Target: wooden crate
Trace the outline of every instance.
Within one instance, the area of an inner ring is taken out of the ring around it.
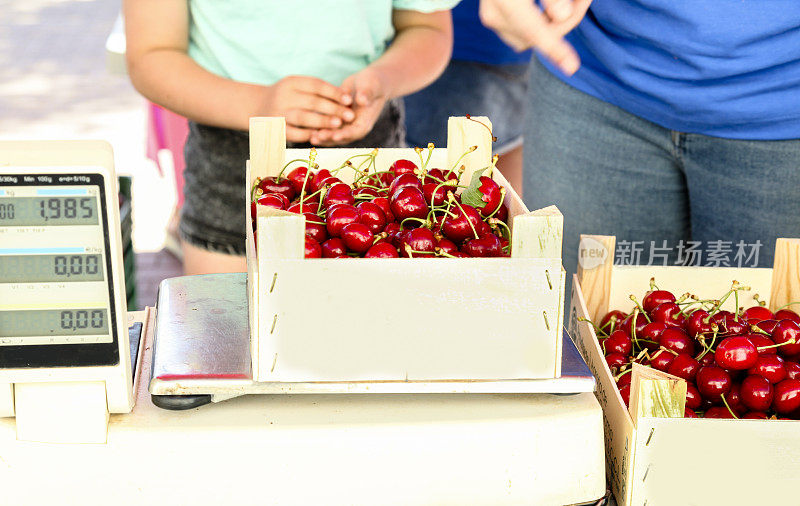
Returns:
[[[598,381],[596,394],[604,412],[607,475],[619,506],[635,505],[790,504],[800,503],[796,487],[800,469],[800,421],[788,421],[666,418],[649,416],[632,416],[622,399],[604,358],[594,330],[589,324],[578,320],[581,316],[595,321],[611,309],[629,310],[632,304],[627,295],[634,294],[641,299],[649,284],[649,279],[654,276],[660,288],[679,294],[689,291],[701,297],[717,297],[728,290],[733,280],[752,287],[740,304],[749,307],[748,293],[757,293],[774,309],[790,301],[800,300],[800,239],[778,239],[774,268],[747,268],[624,266],[612,265],[616,238],[609,236],[582,236],[579,258],[590,259],[587,269],[578,268],[578,274],[574,276],[569,321],[570,333]],[[734,309],[732,296],[724,307]]]
[[[304,216],[257,206],[257,245],[249,228],[247,238],[248,289],[253,373],[255,381],[307,382],[492,380],[553,378],[560,376],[564,280],[561,256],[563,215],[553,206],[531,213],[496,169],[492,177],[508,189],[506,199],[512,219],[512,258],[429,259],[304,259]],[[467,167],[461,181],[469,181],[473,172],[491,164],[491,140],[489,119],[451,118],[448,125],[448,149],[434,148],[429,167],[451,167],[471,145],[478,148],[459,162]],[[275,176],[288,160],[309,158],[308,149],[286,149],[283,118],[252,118],[250,126],[251,155],[248,165],[248,193],[256,177]],[[373,149],[318,149],[315,162],[322,168],[335,168],[352,155],[369,152]],[[375,166],[384,170],[397,158],[419,159],[414,149],[379,149]],[[349,183],[352,175],[343,170],[337,176]]]

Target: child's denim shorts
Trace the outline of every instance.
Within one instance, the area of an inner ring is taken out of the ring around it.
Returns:
[[[184,150],[186,165],[184,176],[185,201],[181,211],[179,232],[183,240],[197,247],[211,251],[235,255],[245,255],[246,215],[246,198],[245,163],[249,156],[249,138],[247,132],[207,126],[190,121],[190,129]],[[366,137],[346,147],[405,147],[404,114],[402,100],[396,99],[388,102],[372,130]],[[310,147],[306,145],[288,143],[288,147]]]

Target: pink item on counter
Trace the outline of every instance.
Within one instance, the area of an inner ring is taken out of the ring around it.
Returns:
[[[183,188],[183,171],[185,166],[183,150],[188,133],[188,124],[185,118],[148,101],[147,142],[147,156],[155,162],[163,175],[163,171],[158,159],[158,152],[164,149],[169,150],[172,155],[177,194],[177,208],[181,207],[184,201]]]

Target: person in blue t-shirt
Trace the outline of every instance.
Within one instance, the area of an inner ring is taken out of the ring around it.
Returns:
[[[451,116],[487,116],[492,122],[493,135],[498,139],[493,151],[501,156],[497,166],[518,193],[522,194],[522,134],[525,122],[526,98],[531,56],[531,50],[518,52],[507,45],[493,32],[482,24],[478,16],[479,0],[463,0],[452,9],[454,45],[451,61],[443,74],[434,82],[424,89],[404,98],[406,134],[407,143],[411,146],[425,146],[430,142],[445,148],[447,139],[447,118]]]
[[[481,0],[482,21],[516,49],[534,47],[546,58],[533,62],[526,129],[525,195],[532,209],[555,202],[565,215],[564,264],[573,273],[577,265],[578,234],[617,235],[617,243],[640,248],[639,255],[625,260],[660,263],[684,263],[686,246],[698,241],[703,254],[691,257],[692,264],[741,266],[743,257],[747,265],[772,266],[776,237],[800,237],[800,2],[793,0],[696,0],[689,2],[669,0],[597,0],[590,6],[591,0],[541,0],[541,8],[531,0]]]

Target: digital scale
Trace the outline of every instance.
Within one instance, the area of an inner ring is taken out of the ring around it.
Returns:
[[[18,439],[63,442],[105,442],[108,413],[129,413],[134,405],[132,364],[126,305],[117,184],[110,144],[98,141],[30,142],[0,142],[0,416],[16,416]]]
[[[397,489],[409,503],[431,498],[478,497],[553,504],[595,502],[604,495],[602,414],[593,393],[595,380],[570,339],[564,334],[561,377],[553,379],[488,381],[253,382],[245,273],[171,278],[161,282],[153,325],[146,325],[141,340],[152,349],[152,361],[138,347],[140,325],[128,326],[116,182],[110,145],[100,142],[0,142],[0,417],[16,417],[16,436],[19,441],[108,443],[96,451],[60,452],[46,445],[35,452],[23,444],[7,444],[1,459],[14,459],[12,475],[32,499],[92,489],[100,476],[104,494],[142,495],[141,482],[120,480],[112,471],[136,461],[150,470],[148,495],[169,488],[175,483],[235,481],[250,476],[238,486],[241,502],[262,491],[258,473],[284,477],[269,485],[270,499],[292,502],[322,489],[333,491],[329,503],[345,503],[357,497],[368,503],[379,501],[402,475],[414,481],[417,494]],[[134,405],[136,356],[149,367],[151,404],[142,400],[132,416],[116,417],[109,426],[109,413],[130,413]],[[344,454],[359,454],[359,476],[375,485],[356,494],[341,487],[352,477],[339,463]],[[86,479],[67,473],[58,488],[30,492],[43,471],[59,474],[71,464],[85,471]],[[166,446],[191,458],[176,468],[170,461],[152,462],[152,455]],[[245,468],[207,466],[207,462],[226,462],[234,458],[248,463]],[[300,488],[293,481],[302,467],[306,481],[326,486]],[[212,497],[198,488],[193,503]],[[442,480],[428,479],[439,472]]]

